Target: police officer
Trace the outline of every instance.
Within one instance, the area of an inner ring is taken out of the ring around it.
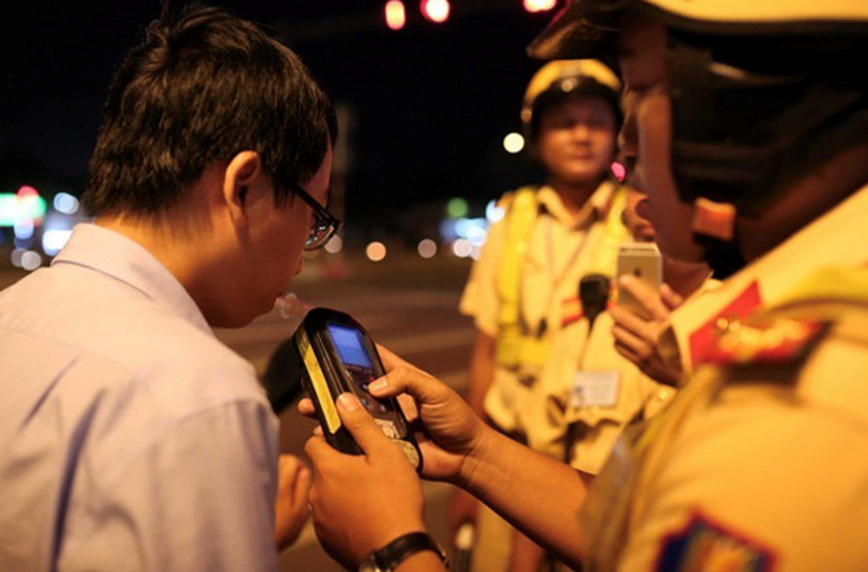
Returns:
[[[864,58],[868,35],[868,4],[846,0],[780,3],[770,0],[633,0],[619,3],[587,0],[572,5],[533,47],[538,55],[560,55],[553,47],[582,55],[606,48],[609,32],[620,28],[619,57],[626,89],[634,94],[635,133],[627,133],[628,150],[636,154],[639,185],[648,193],[660,248],[690,262],[706,257],[721,275],[736,272],[720,286],[737,290],[769,271],[787,272],[778,287],[760,291],[760,308],[748,317],[720,322],[706,359],[712,364],[695,373],[663,414],[630,428],[587,496],[581,480],[565,466],[521,447],[480,423],[448,388],[389,354],[390,374],[372,389],[378,395],[412,394],[431,441],[426,446],[427,476],[457,483],[493,507],[535,539],[575,566],[584,559],[589,570],[863,570],[868,550],[861,538],[868,516],[864,490],[868,462],[858,453],[868,433],[867,396],[862,372],[868,364],[868,280],[865,269],[868,253],[862,228],[868,206],[868,88],[862,71],[851,64]],[[308,446],[318,472],[313,515],[321,538],[332,552],[351,562],[421,524],[421,495],[410,486],[389,487],[376,475],[399,473],[400,456],[350,398],[340,410],[368,454],[364,463],[341,457],[317,439]],[[369,489],[406,503],[408,508],[378,515],[331,484],[340,476],[363,478]],[[375,521],[364,538],[346,542],[337,507],[355,520]],[[416,552],[399,570],[439,570],[438,563]]]
[[[619,101],[620,81],[608,67],[596,60],[558,60],[545,64],[532,76],[523,98],[521,119],[532,156],[545,171],[545,184],[528,186],[506,194],[499,202],[505,217],[492,226],[480,259],[475,264],[460,304],[461,312],[473,317],[478,332],[470,369],[467,398],[476,411],[500,431],[562,459],[564,441],[553,442],[550,433],[563,434],[563,415],[548,415],[545,397],[552,392],[568,391],[573,374],[579,366],[577,355],[552,349],[585,347],[589,324],[582,314],[577,291],[583,275],[591,273],[613,274],[618,244],[628,235],[621,218],[626,196],[611,171],[621,119]],[[484,511],[477,521],[473,569],[480,572],[509,570],[535,572],[544,553],[520,534],[513,535],[511,529],[491,512]],[[452,527],[475,518],[477,501],[458,489],[450,502]],[[617,391],[606,405],[611,409],[617,404]],[[615,356],[625,368],[635,369],[628,362]],[[596,456],[605,458],[608,450]]]
[[[627,17],[621,44],[622,70],[629,89],[638,92],[634,110],[639,128],[627,137],[644,168],[639,179],[651,196],[651,214],[656,227],[669,229],[667,250],[686,260],[708,259],[725,282],[672,315],[690,367],[710,361],[714,366],[699,370],[670,412],[651,427],[629,453],[616,459],[604,473],[609,482],[629,482],[627,495],[597,495],[584,513],[593,569],[645,569],[654,562],[696,570],[724,564],[731,569],[768,569],[774,562],[783,569],[861,569],[866,553],[847,548],[849,531],[865,522],[868,506],[853,500],[865,469],[842,459],[840,444],[864,440],[864,433],[840,418],[863,419],[864,395],[851,371],[866,362],[865,340],[847,334],[864,319],[862,275],[868,252],[856,239],[868,199],[868,153],[866,85],[863,75],[846,64],[864,53],[866,5],[844,1],[821,7],[799,3],[777,6],[707,2],[661,2],[639,3],[663,10],[656,19],[636,13]],[[837,467],[844,474],[840,486],[824,487],[825,477],[816,467]],[[575,8],[569,25],[574,32],[599,16]],[[678,220],[690,221],[679,230],[693,234],[693,242],[677,238]],[[672,138],[658,113],[671,116]],[[676,184],[667,179],[668,149]]]

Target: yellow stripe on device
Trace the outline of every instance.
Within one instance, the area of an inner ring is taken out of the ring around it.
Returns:
[[[330,434],[335,434],[342,424],[327,383],[318,360],[312,348],[304,328],[300,327],[298,331],[299,339],[299,351],[305,364],[311,383],[326,422],[326,428]]]

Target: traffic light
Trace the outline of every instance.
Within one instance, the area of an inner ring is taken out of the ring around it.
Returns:
[[[406,25],[406,11],[405,6],[402,0],[388,0],[384,8],[386,22],[388,27],[393,30],[400,30]]]
[[[421,0],[420,9],[423,16],[428,20],[435,23],[440,23],[444,22],[449,18],[451,6],[448,0]]]
[[[555,7],[557,0],[523,0],[524,9],[531,13],[549,11]]]

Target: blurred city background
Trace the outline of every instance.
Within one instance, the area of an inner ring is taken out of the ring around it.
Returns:
[[[540,64],[527,56],[524,49],[565,0],[319,0],[313,1],[217,0],[212,2],[267,27],[299,54],[338,105],[340,125],[330,207],[346,224],[325,251],[310,257],[294,285],[295,293],[309,305],[334,307],[354,315],[379,342],[461,391],[475,333],[470,320],[457,314],[458,298],[473,259],[479,254],[489,224],[500,216],[494,200],[505,191],[538,180],[538,173],[523,151],[519,114],[525,84]],[[96,137],[102,102],[114,66],[160,9],[160,0],[122,2],[27,2],[16,7],[17,14],[6,18],[0,50],[0,289],[48,263],[65,243],[74,224],[88,219],[78,203],[86,182],[87,161]],[[276,311],[239,330],[219,330],[217,335],[264,373],[271,357],[295,326]],[[326,556],[308,525],[298,543],[280,557],[283,570],[337,571],[341,568]],[[314,424],[291,409],[281,414],[282,451],[300,454]],[[430,530],[448,548],[444,514],[449,485],[425,483]]]
[[[408,254],[425,258],[477,256],[488,225],[498,214],[492,203],[503,191],[537,179],[537,172],[523,152],[519,113],[524,86],[540,63],[525,55],[525,47],[565,0],[323,0],[313,1],[218,0],[213,2],[269,28],[300,55],[335,101],[339,111],[341,135],[338,141],[331,208],[345,221],[344,231],[323,256],[364,257],[372,261]],[[31,270],[48,263],[64,242],[73,224],[84,218],[77,201],[86,183],[86,164],[96,137],[102,100],[115,65],[161,8],[159,0],[126,2],[30,2],[21,6],[20,15],[7,19],[0,49],[2,55],[0,112],[0,264]]]

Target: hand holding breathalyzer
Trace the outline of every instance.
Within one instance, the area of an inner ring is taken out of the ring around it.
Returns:
[[[333,447],[345,453],[363,454],[360,448],[342,422],[334,404],[339,396],[347,392],[355,395],[373,417],[380,428],[401,450],[417,471],[421,471],[423,461],[419,449],[401,409],[393,397],[379,399],[371,394],[368,387],[375,380],[383,376],[385,372],[374,343],[361,325],[345,313],[324,308],[317,308],[308,312],[293,337],[302,368],[302,385],[311,399],[326,439]]]
[[[345,565],[352,566],[372,550],[407,532],[423,530],[421,489],[417,476],[400,451],[379,429],[368,411],[361,407],[352,395],[344,394],[337,400],[337,409],[344,425],[363,451],[363,456],[343,454],[327,444],[323,436],[313,436],[305,447],[314,467],[314,483],[310,497],[317,534],[329,553]],[[378,350],[387,374],[369,385],[370,393],[379,398],[394,397],[400,399],[412,427],[421,421],[426,430],[416,435],[425,461],[423,473],[428,478],[458,482],[465,478],[462,472],[467,469],[467,459],[476,451],[483,448],[488,429],[458,394],[431,376],[379,346]],[[303,398],[298,409],[307,416],[314,416],[313,402]]]
[[[313,522],[318,537],[330,555],[349,569],[354,569],[367,554],[406,533],[424,530],[423,512],[424,500],[418,476],[391,439],[384,434],[354,394],[345,392],[337,400],[336,407],[344,426],[362,451],[362,456],[340,453],[321,436],[314,436],[305,444],[305,451],[313,464],[314,480],[309,498],[313,509]],[[311,405],[309,401],[302,404],[302,412]]]
[[[480,448],[491,430],[473,411],[461,396],[431,375],[417,368],[381,346],[376,345],[387,375],[369,384],[368,389],[374,396],[379,398],[394,397],[399,401],[416,438],[425,461],[422,476],[434,480],[450,481],[457,484],[461,481],[467,458]],[[306,397],[299,402],[298,409],[304,416],[316,417],[313,402]]]

